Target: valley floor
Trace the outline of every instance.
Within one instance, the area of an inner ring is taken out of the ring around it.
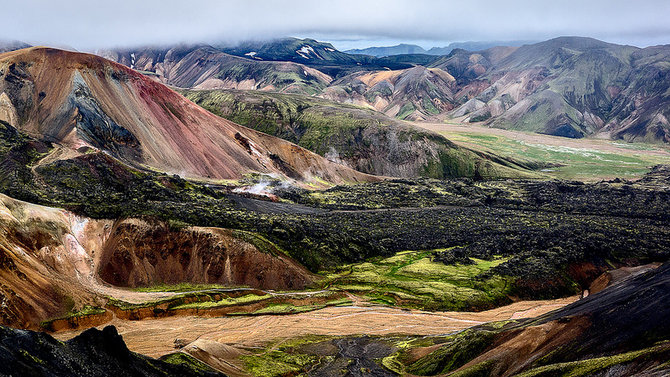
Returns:
[[[238,357],[251,354],[254,349],[263,348],[289,340],[311,336],[333,337],[363,335],[375,336],[390,335],[435,336],[444,335],[488,322],[534,317],[562,307],[578,300],[578,295],[554,300],[534,301],[522,301],[491,310],[479,312],[432,312],[371,305],[352,296],[357,305],[332,307],[300,314],[279,315],[238,316],[209,318],[197,316],[181,316],[133,321],[116,318],[104,325],[115,325],[127,344],[130,350],[153,357],[159,357],[175,351],[175,340],[179,339],[185,344],[184,351],[212,365],[229,365],[223,372],[243,375],[244,364]],[[52,333],[58,340],[67,340],[79,334],[81,330]]]
[[[670,163],[670,149],[667,145],[659,144],[629,143],[622,140],[616,141],[595,137],[576,139],[519,131],[491,128],[475,124],[460,123],[448,121],[443,123],[413,122],[416,126],[436,132],[464,147],[479,151],[485,151],[516,158],[525,158],[560,165],[556,167],[542,170],[549,177],[564,179],[573,179],[585,181],[620,178],[634,179],[643,176],[653,165]]]

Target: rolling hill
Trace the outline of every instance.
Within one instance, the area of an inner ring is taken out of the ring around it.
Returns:
[[[0,90],[2,98],[1,120],[34,137],[58,143],[84,154],[87,149],[103,151],[133,166],[145,169],[155,169],[188,177],[210,179],[239,179],[249,173],[271,174],[298,182],[347,182],[376,179],[330,161],[288,142],[244,127],[218,117],[199,107],[168,88],[122,65],[91,55],[46,48],[30,48],[0,55]]]
[[[541,167],[535,162],[501,158],[492,154],[479,154],[457,146],[442,136],[419,128],[369,109],[313,97],[290,94],[270,93],[255,91],[213,90],[179,90],[189,99],[213,113],[240,124],[288,140],[327,158],[369,174],[408,178],[421,177],[443,178],[461,176],[475,176],[474,165],[479,167],[479,175],[484,178],[531,177],[536,174],[531,171]]]

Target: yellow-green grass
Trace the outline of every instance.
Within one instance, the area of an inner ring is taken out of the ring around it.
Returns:
[[[474,149],[490,151],[499,155],[513,158],[540,161],[560,165],[542,170],[547,177],[552,178],[589,181],[616,178],[633,179],[638,178],[648,172],[650,167],[659,164],[670,164],[670,151],[667,146],[642,143],[629,143],[620,141],[585,139],[561,139],[557,137],[527,133],[519,131],[500,133],[497,129],[487,134],[485,127],[469,126],[460,130],[455,126],[439,132],[450,140]]]
[[[461,264],[447,265],[432,260],[432,254],[438,250],[430,251],[408,251],[399,253],[389,258],[346,266],[335,272],[326,273],[322,284],[330,289],[361,293],[382,304],[395,305],[428,309],[450,310],[481,309],[491,307],[504,300],[511,283],[506,279],[495,275],[485,278],[479,275],[504,262],[506,258],[496,258],[490,261],[472,258],[474,264],[468,265]]]
[[[190,292],[203,291],[216,289],[231,288],[222,285],[214,284],[181,283],[176,284],[159,284],[146,287],[141,287],[133,288],[134,291],[143,292],[179,292],[177,293]]]
[[[272,298],[273,296],[269,294],[263,295],[249,294],[244,296],[236,297],[225,297],[220,300],[216,301],[212,301],[196,302],[188,303],[176,306],[170,309],[176,310],[179,309],[208,309],[220,307],[237,305],[254,303],[259,302]]]
[[[317,304],[296,305],[289,303],[279,303],[269,304],[268,306],[250,313],[239,312],[232,315],[257,315],[296,314],[322,309],[329,306],[337,306],[350,305],[352,301],[343,297],[342,299],[333,300],[325,303]]]

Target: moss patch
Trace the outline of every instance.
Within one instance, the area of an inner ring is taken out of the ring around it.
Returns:
[[[485,278],[481,276],[492,268],[506,261],[506,258],[497,258],[489,261],[476,258],[474,265],[447,265],[432,260],[433,255],[441,250],[409,251],[399,253],[392,257],[343,267],[334,273],[325,273],[325,279],[320,283],[335,290],[343,290],[361,293],[371,298],[378,303],[438,310],[460,310],[492,307],[506,300],[506,294],[511,285],[507,278],[495,276]]]

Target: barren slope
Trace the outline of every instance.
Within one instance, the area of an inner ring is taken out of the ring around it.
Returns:
[[[432,64],[453,74],[460,86],[455,98],[460,105],[449,115],[472,122],[484,121],[496,127],[530,131],[574,138],[593,135],[630,141],[670,141],[670,125],[668,118],[667,81],[669,48],[665,46],[642,48],[611,44],[589,38],[562,37],[516,48],[495,48],[478,52],[456,51]]]
[[[402,70],[366,72],[359,72],[344,77],[332,83],[320,96],[325,98],[342,102],[369,106],[389,116],[412,120],[422,120],[426,118],[453,109],[455,80],[451,74],[439,68],[427,68],[419,66]]]

